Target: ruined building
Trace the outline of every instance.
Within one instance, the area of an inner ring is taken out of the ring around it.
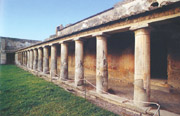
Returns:
[[[0,37],[0,64],[14,64],[15,58],[15,51],[16,51],[21,48],[24,48],[31,45],[36,43],[40,41],[32,40],[22,39],[16,38],[4,37]]]
[[[169,111],[180,114],[179,108],[180,106],[180,93],[173,94],[180,90],[180,10],[180,0],[125,0],[116,4],[111,8],[73,24],[63,27],[58,27],[55,36],[42,42],[32,45],[16,51],[15,58],[16,64],[20,67],[46,79],[50,79],[57,84],[64,87],[69,87],[75,91],[81,91],[80,87],[84,87],[84,79],[88,84],[93,83],[97,88],[89,87],[88,90],[88,95],[95,96],[117,104],[125,108],[138,112],[151,114],[152,112],[148,110],[145,110],[141,107],[148,106],[147,102],[153,101],[158,103],[163,106],[162,108]],[[108,94],[109,90],[114,90],[115,96]],[[127,100],[123,100],[118,97],[125,97],[130,98]],[[133,99],[133,103],[129,102]]]

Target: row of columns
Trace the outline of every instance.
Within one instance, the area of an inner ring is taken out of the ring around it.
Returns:
[[[136,29],[134,30],[135,36],[135,62],[134,83],[134,98],[135,104],[143,106],[144,105],[143,103],[137,101],[149,101],[150,95],[150,33],[148,28],[139,28],[141,29]],[[30,50],[27,52],[23,52],[22,55],[23,62],[23,64],[27,63],[27,67],[35,70],[38,69],[38,71],[48,74],[50,72],[51,77],[55,77],[57,72],[57,49],[55,44],[51,44],[51,69],[49,69],[49,55],[48,57],[49,52],[47,46],[43,46],[43,48],[38,48],[38,53],[36,49],[32,50]],[[103,93],[103,91],[108,91],[108,70],[107,53],[108,55],[107,48],[107,38],[108,36],[104,34],[97,34],[96,37],[96,70],[96,89],[97,93]],[[83,61],[84,57],[83,48],[83,41],[79,39],[81,38],[76,38],[75,41],[75,85],[78,86],[83,85],[84,73]],[[61,64],[60,77],[59,79],[63,80],[67,80],[68,78],[68,43],[66,42],[61,42]],[[34,59],[33,61],[31,60]]]

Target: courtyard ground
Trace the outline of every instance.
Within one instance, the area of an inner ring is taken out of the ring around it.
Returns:
[[[0,65],[0,116],[24,116],[28,115],[39,116],[57,116],[55,115],[62,116],[113,116],[117,115],[110,112],[98,107],[84,99],[67,92],[61,88],[57,86],[52,83],[46,81],[31,74],[13,65]]]

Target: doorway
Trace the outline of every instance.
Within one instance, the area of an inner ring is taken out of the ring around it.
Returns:
[[[15,60],[15,53],[7,53],[7,59],[5,60],[7,60],[6,64],[14,64]]]

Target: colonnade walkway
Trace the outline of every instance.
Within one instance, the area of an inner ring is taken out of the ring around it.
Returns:
[[[166,82],[163,82],[163,80],[154,80],[152,78],[151,83],[151,98],[150,98],[152,102],[157,103],[160,105],[160,109],[161,115],[166,116],[172,115],[173,116],[180,116],[180,110],[179,112],[180,102],[180,95],[179,91],[168,90],[163,87],[163,83],[165,87]],[[110,97],[114,97],[114,95],[118,97],[116,98],[117,97],[114,98],[118,100],[119,98],[126,99],[128,100],[124,102],[133,102],[134,86],[133,84],[123,84],[117,81],[118,80],[112,80],[110,77],[108,84],[109,84],[108,87],[109,88],[107,94],[106,93],[102,94],[102,96],[104,95]],[[84,91],[82,91],[83,95],[87,92],[93,93],[97,95],[95,85],[96,87],[96,75],[93,75],[88,74],[84,75],[84,77],[85,81],[86,79],[84,86],[79,87]],[[75,89],[77,87],[75,86],[74,85],[74,75],[70,74],[68,76],[68,80],[63,82],[67,84],[67,85],[74,86]],[[45,79],[46,80],[51,81],[58,85],[60,84],[57,78],[52,78],[49,76],[44,76],[40,75],[40,77]],[[150,105],[152,109],[153,112],[155,112],[157,108],[158,107],[154,105]],[[70,90],[66,89],[69,91],[73,93],[73,90],[69,89]],[[161,84],[162,85],[161,87],[157,84]],[[24,68],[26,71],[26,68],[22,67],[20,68]],[[28,71],[30,70],[28,69],[27,69]],[[34,74],[36,74],[35,72]],[[85,91],[83,90],[87,90]]]
[[[180,105],[180,93],[178,91],[168,90],[164,87],[163,88],[163,83],[165,87],[165,82],[162,81],[164,80],[158,80],[152,79],[151,82],[151,101],[155,102],[161,105],[161,111],[162,113],[164,109],[165,110],[176,113],[180,114],[180,109],[179,111]],[[109,79],[109,90],[108,92],[112,94],[116,95],[120,97],[125,98],[132,100],[133,100],[133,98],[134,86],[131,84],[127,85],[127,84],[122,85],[122,83],[120,83],[111,79]],[[85,78],[87,80],[93,84],[94,85],[96,84],[95,75],[86,75]],[[87,89],[92,90],[92,88],[95,92],[95,88],[91,85],[87,83],[88,84]],[[70,75],[70,78],[73,79],[73,75]],[[161,86],[157,84],[161,84],[162,86]],[[159,81],[158,83],[156,82]]]

